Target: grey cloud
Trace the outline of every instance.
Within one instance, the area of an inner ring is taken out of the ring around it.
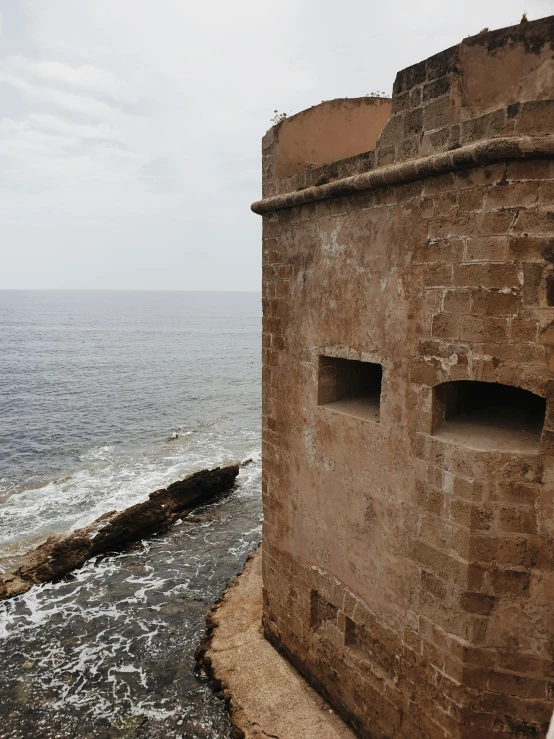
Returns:
[[[260,195],[260,140],[275,110],[295,112],[332,97],[360,96],[375,90],[391,90],[396,71],[453,44],[486,26],[493,28],[518,23],[522,10],[519,0],[476,0],[445,6],[442,0],[367,2],[360,0],[284,0],[272,6],[257,0],[209,0],[205,3],[167,0],[95,0],[91,2],[0,0],[0,221],[3,249],[0,288],[258,289],[260,284],[260,221],[248,208]],[[552,12],[551,0],[533,0],[525,4],[530,20]]]

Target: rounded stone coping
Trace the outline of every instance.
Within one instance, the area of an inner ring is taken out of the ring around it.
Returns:
[[[275,211],[361,191],[411,182],[474,166],[481,165],[501,160],[507,160],[546,157],[554,157],[554,135],[538,135],[496,138],[477,142],[448,151],[396,164],[337,180],[321,186],[313,186],[300,191],[295,191],[256,201],[251,207],[252,212],[262,215]]]

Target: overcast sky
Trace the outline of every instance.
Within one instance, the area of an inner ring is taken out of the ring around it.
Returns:
[[[494,29],[518,23],[524,10],[532,20],[554,12],[554,0],[461,0],[451,4],[440,0],[282,0],[273,3],[253,0],[0,0],[0,288],[80,288],[206,290],[259,290],[261,219],[250,212],[250,203],[260,197],[260,142],[275,109],[292,114],[328,98],[362,96],[375,90],[390,93],[396,72],[488,27]]]

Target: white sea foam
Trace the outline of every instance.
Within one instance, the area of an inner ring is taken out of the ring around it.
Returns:
[[[258,461],[260,453],[256,431],[245,429],[231,439],[225,431],[212,427],[201,432],[180,437],[169,444],[154,445],[147,451],[116,456],[110,446],[92,449],[82,457],[89,465],[71,475],[51,482],[44,486],[11,494],[0,508],[0,557],[8,561],[40,543],[53,534],[64,534],[89,524],[107,511],[124,509],[144,500],[150,493],[198,470],[236,461],[249,457]]]
[[[31,735],[68,737],[102,735],[110,725],[129,733],[129,718],[136,717],[138,727],[147,716],[155,736],[171,736],[190,720],[201,735],[222,738],[230,734],[223,707],[206,685],[192,678],[194,651],[203,632],[206,611],[260,537],[260,304],[259,296],[173,293],[105,294],[0,293],[0,368],[3,381],[0,426],[0,569],[54,532],[64,534],[88,524],[109,510],[121,510],[146,498],[148,494],[195,471],[251,457],[255,463],[241,469],[237,489],[198,511],[195,522],[186,521],[117,555],[94,559],[62,581],[43,585],[0,605],[0,646],[4,659],[0,679],[0,698],[4,709],[0,739],[23,739]]]
[[[0,641],[7,656],[19,653],[24,655],[24,674],[31,678],[37,695],[47,696],[49,710],[60,716],[74,715],[82,717],[91,725],[106,718],[115,723],[124,717],[134,716],[160,723],[190,718],[210,731],[218,708],[213,702],[209,688],[189,686],[190,695],[181,697],[156,690],[157,664],[165,669],[168,645],[177,639],[169,664],[178,664],[184,649],[191,659],[202,630],[205,610],[222,589],[222,567],[232,577],[234,561],[239,563],[260,538],[259,490],[261,475],[259,452],[253,449],[249,452],[255,463],[241,469],[237,486],[231,494],[201,508],[198,512],[201,523],[186,522],[166,535],[146,540],[115,556],[97,557],[89,561],[68,580],[36,587],[19,597],[0,604]]]

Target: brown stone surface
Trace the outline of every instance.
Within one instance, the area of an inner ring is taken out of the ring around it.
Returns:
[[[263,215],[263,569],[265,634],[366,739],[499,739],[545,735],[552,710],[554,634],[554,18],[476,36],[397,74],[390,118],[372,152],[278,181],[264,175],[264,199],[253,208]],[[383,368],[378,400],[358,369],[359,362]],[[342,363],[352,362],[352,372],[341,372]],[[330,182],[315,185],[323,174]]]
[[[372,97],[331,100],[287,118],[271,129],[263,143],[267,148],[264,166],[271,179],[287,178],[300,172],[374,149],[378,138],[391,113],[391,99]],[[337,129],[344,133],[340,136],[336,135]]]
[[[229,586],[223,598],[211,612],[209,621],[210,633],[208,644],[201,651],[201,659],[208,668],[225,698],[229,699],[233,724],[238,728],[237,734],[248,739],[354,739],[354,735],[324,700],[318,695],[296,671],[263,637],[261,620],[262,614],[261,551],[257,551],[248,561],[242,574]]]
[[[122,511],[113,511],[105,514],[88,526],[77,530],[66,536],[51,536],[44,543],[25,555],[17,570],[0,575],[0,600],[11,598],[27,591],[34,585],[54,580],[81,566],[90,558],[102,553],[117,550],[126,544],[166,528],[198,506],[213,499],[216,495],[232,488],[239,471],[238,464],[226,467],[200,471],[151,494],[147,500]]]

